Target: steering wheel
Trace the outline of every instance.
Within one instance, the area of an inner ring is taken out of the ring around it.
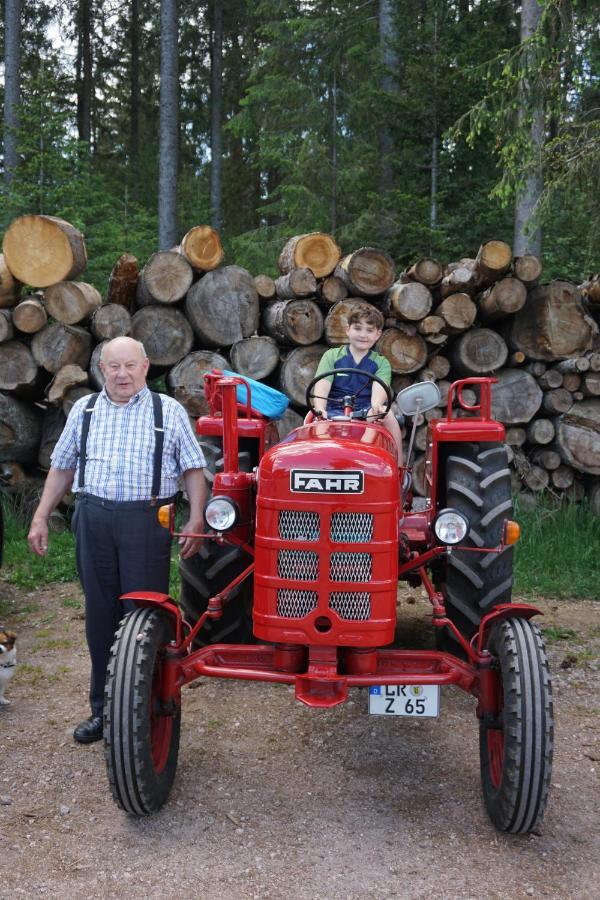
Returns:
[[[306,401],[310,410],[316,418],[320,418],[320,412],[315,407],[313,401],[317,399],[329,399],[314,394],[314,387],[321,379],[340,374],[359,374],[365,378],[365,382],[354,394],[350,395],[350,405],[354,408],[356,399],[364,392],[366,388],[371,388],[373,383],[379,384],[384,390],[386,394],[386,404],[384,412],[368,416],[364,414],[353,418],[371,418],[376,419],[384,417],[390,409],[393,401],[393,395],[390,386],[375,374],[354,368],[339,368],[321,373],[313,378],[306,390]],[[342,419],[347,421],[349,417],[344,415],[332,416],[333,421]],[[369,391],[368,399],[370,407],[371,392]]]

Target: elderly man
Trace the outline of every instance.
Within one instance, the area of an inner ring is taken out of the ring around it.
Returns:
[[[175,495],[182,475],[190,505],[190,517],[179,540],[181,556],[186,558],[199,551],[200,540],[191,536],[202,531],[205,493],[204,460],[183,406],[170,397],[152,393],[145,384],[149,363],[142,343],[130,338],[120,336],[104,345],[100,365],[106,383],[101,393],[81,398],[73,407],[52,456],[52,463],[39,504],[33,517],[28,538],[31,549],[42,557],[48,550],[48,517],[71,486],[78,496],[73,520],[78,570],[86,600],[86,635],[91,658],[90,717],[75,728],[74,737],[80,744],[101,740],[104,685],[110,649],[119,620],[134,604],[118,601],[121,594],[140,589],[168,593],[171,536],[157,521],[157,508]]]

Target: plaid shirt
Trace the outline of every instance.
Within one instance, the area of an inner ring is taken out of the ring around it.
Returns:
[[[114,404],[103,389],[92,412],[87,442],[84,491],[114,501],[147,500],[151,498],[155,440],[153,405],[150,390],[146,386],[125,405]],[[203,468],[207,463],[197,442],[186,412],[176,400],[162,394],[164,440],[160,498],[172,497],[177,492],[180,475],[190,469]],[[75,403],[51,457],[52,465],[55,469],[75,470],[74,491],[79,491],[79,460],[83,415],[89,399],[88,395]]]

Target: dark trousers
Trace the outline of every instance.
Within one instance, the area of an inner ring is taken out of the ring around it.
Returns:
[[[91,659],[90,700],[92,715],[101,715],[103,710],[105,678],[111,647],[118,624],[124,615],[135,608],[133,601],[118,601],[120,594],[143,590],[168,593],[171,537],[169,531],[158,524],[157,508],[161,501],[153,508],[147,503],[117,503],[86,495],[78,499],[72,526],[75,534],[77,566],[85,597],[86,636]]]

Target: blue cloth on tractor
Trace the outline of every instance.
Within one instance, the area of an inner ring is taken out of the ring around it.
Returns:
[[[244,378],[250,387],[251,401],[251,406],[253,410],[270,419],[278,419],[283,415],[289,404],[289,399],[281,392],[246,376],[232,371],[223,370],[223,374],[227,376]],[[238,385],[236,389],[237,402],[244,405],[247,403],[247,390],[245,385]]]

